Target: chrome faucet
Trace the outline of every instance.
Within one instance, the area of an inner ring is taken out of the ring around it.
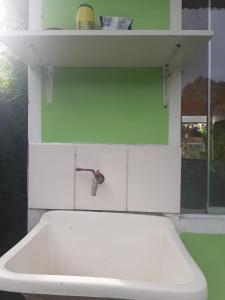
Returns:
[[[96,196],[98,187],[98,185],[103,183],[105,180],[105,178],[103,174],[98,170],[95,171],[94,169],[78,168],[76,168],[76,171],[82,171],[91,172],[94,176],[92,183],[91,192],[91,196]]]

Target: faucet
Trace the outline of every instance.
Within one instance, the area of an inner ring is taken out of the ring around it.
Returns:
[[[105,178],[103,174],[98,170],[95,171],[94,169],[80,168],[76,168],[76,171],[83,171],[90,172],[94,175],[92,183],[91,192],[91,196],[96,196],[98,187],[98,185],[103,183],[105,180]]]

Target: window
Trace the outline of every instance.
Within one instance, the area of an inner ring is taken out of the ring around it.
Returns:
[[[210,29],[214,30],[214,37],[211,43],[198,54],[193,62],[185,67],[183,71],[182,112],[182,181],[181,204],[183,211],[221,212],[225,211],[225,120],[225,42],[225,34],[223,29],[225,25],[225,1],[211,0],[209,8],[207,1],[195,0],[183,1],[183,29]]]

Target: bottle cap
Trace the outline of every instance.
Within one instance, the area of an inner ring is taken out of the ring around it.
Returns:
[[[92,9],[94,8],[90,5],[86,3],[82,3],[84,4],[80,4],[79,7],[88,7]]]

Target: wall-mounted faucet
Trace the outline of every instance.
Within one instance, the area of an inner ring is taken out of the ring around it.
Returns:
[[[95,171],[94,169],[80,168],[76,168],[76,171],[82,171],[91,172],[94,176],[92,183],[91,192],[91,196],[96,196],[98,187],[98,185],[103,183],[105,180],[105,178],[103,174],[98,170]]]

